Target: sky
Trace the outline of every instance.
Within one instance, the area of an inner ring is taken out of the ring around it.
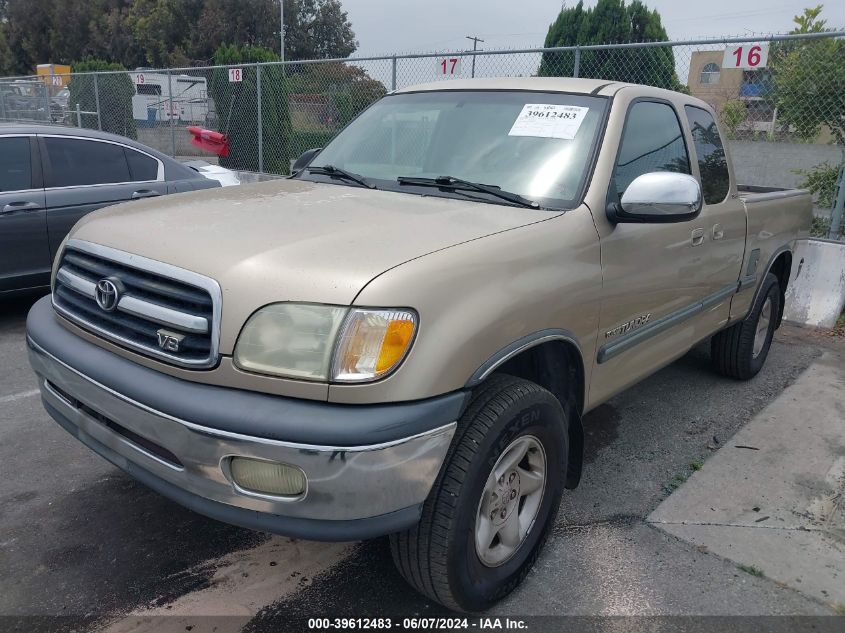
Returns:
[[[342,0],[360,44],[356,57],[405,52],[430,52],[471,48],[473,43],[465,39],[468,34],[486,40],[478,47],[489,49],[541,47],[549,26],[561,8],[561,0]],[[744,0],[711,0],[692,2],[688,0],[645,0],[646,5],[659,11],[671,40],[732,35],[750,35],[788,32],[792,27],[792,17],[808,6],[815,6],[819,0]],[[845,0],[827,0],[822,16],[827,19],[829,27],[845,29]],[[585,6],[593,6],[597,0],[586,0]],[[577,2],[570,0],[566,4],[574,6]]]

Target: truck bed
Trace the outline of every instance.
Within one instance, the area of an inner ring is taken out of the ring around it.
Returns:
[[[808,191],[801,189],[773,187],[755,185],[737,184],[737,192],[742,199],[748,202],[752,202],[760,200],[782,199],[795,196],[810,195]]]
[[[745,207],[747,222],[747,241],[739,281],[746,286],[755,288],[755,292],[741,292],[732,302],[731,317],[744,316],[750,308],[754,296],[774,258],[786,250],[794,252],[795,240],[808,237],[812,219],[812,196],[807,190],[747,185],[737,185],[737,192]]]

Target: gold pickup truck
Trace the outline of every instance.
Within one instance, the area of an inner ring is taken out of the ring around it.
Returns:
[[[750,379],[761,369],[781,318],[796,240],[810,230],[811,200],[807,192],[738,186],[712,108],[693,97],[645,86],[586,79],[528,78],[452,81],[403,89],[373,104],[323,149],[305,152],[291,179],[135,202],[92,213],[78,223],[56,256],[51,296],[33,305],[27,327],[30,357],[48,414],[84,444],[158,492],[206,516],[250,528],[308,539],[355,540],[389,534],[395,563],[408,582],[425,595],[455,610],[481,611],[514,589],[534,563],[553,523],[564,489],[577,486],[582,470],[582,415],[710,338],[714,370],[737,379]]]

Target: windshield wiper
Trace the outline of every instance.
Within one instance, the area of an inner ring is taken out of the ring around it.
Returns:
[[[401,184],[424,186],[429,186],[446,187],[454,189],[465,189],[482,192],[516,204],[536,209],[541,208],[538,202],[525,198],[518,194],[502,190],[501,188],[465,180],[451,176],[439,176],[434,178],[410,176],[398,176],[397,181]]]
[[[306,168],[309,172],[319,174],[326,175],[343,179],[354,182],[370,189],[376,189],[377,187],[362,176],[331,165],[324,165],[322,166],[310,166]]]

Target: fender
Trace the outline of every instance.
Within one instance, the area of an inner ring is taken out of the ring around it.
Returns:
[[[762,287],[762,283],[766,276],[771,271],[775,261],[784,253],[789,253],[792,257],[793,253],[789,245],[785,245],[776,249],[770,257],[767,263],[764,274],[757,276],[756,267],[757,260],[753,259],[749,260],[748,270],[744,276],[740,278],[739,285],[739,292],[753,285],[755,286],[754,296],[750,304],[749,313],[756,303]],[[742,318],[736,320],[741,320],[747,317],[747,312]]]
[[[564,401],[569,426],[568,430],[569,444],[565,487],[572,490],[579,485],[583,464],[583,456],[584,436],[581,415],[586,396],[586,379],[584,375],[584,364],[583,355],[577,341],[572,333],[567,330],[551,328],[533,333],[523,337],[499,350],[477,369],[466,383],[466,387],[471,388],[481,383],[497,369],[526,351],[548,342],[561,341],[572,344],[582,367],[568,367],[570,376],[562,376],[562,384],[570,386],[571,396]],[[577,383],[577,379],[573,380],[573,376],[579,369],[582,373],[581,380],[584,392],[578,403],[578,397],[571,385]],[[538,380],[542,385],[560,397],[560,390]],[[555,368],[553,359],[547,369],[554,373],[556,368],[562,372],[567,371],[562,367]]]
[[[583,353],[574,335],[568,330],[553,328],[549,328],[524,336],[496,352],[475,371],[466,383],[466,387],[471,388],[482,382],[500,366],[510,359],[531,348],[547,342],[558,340],[569,342],[575,346],[583,362]]]

